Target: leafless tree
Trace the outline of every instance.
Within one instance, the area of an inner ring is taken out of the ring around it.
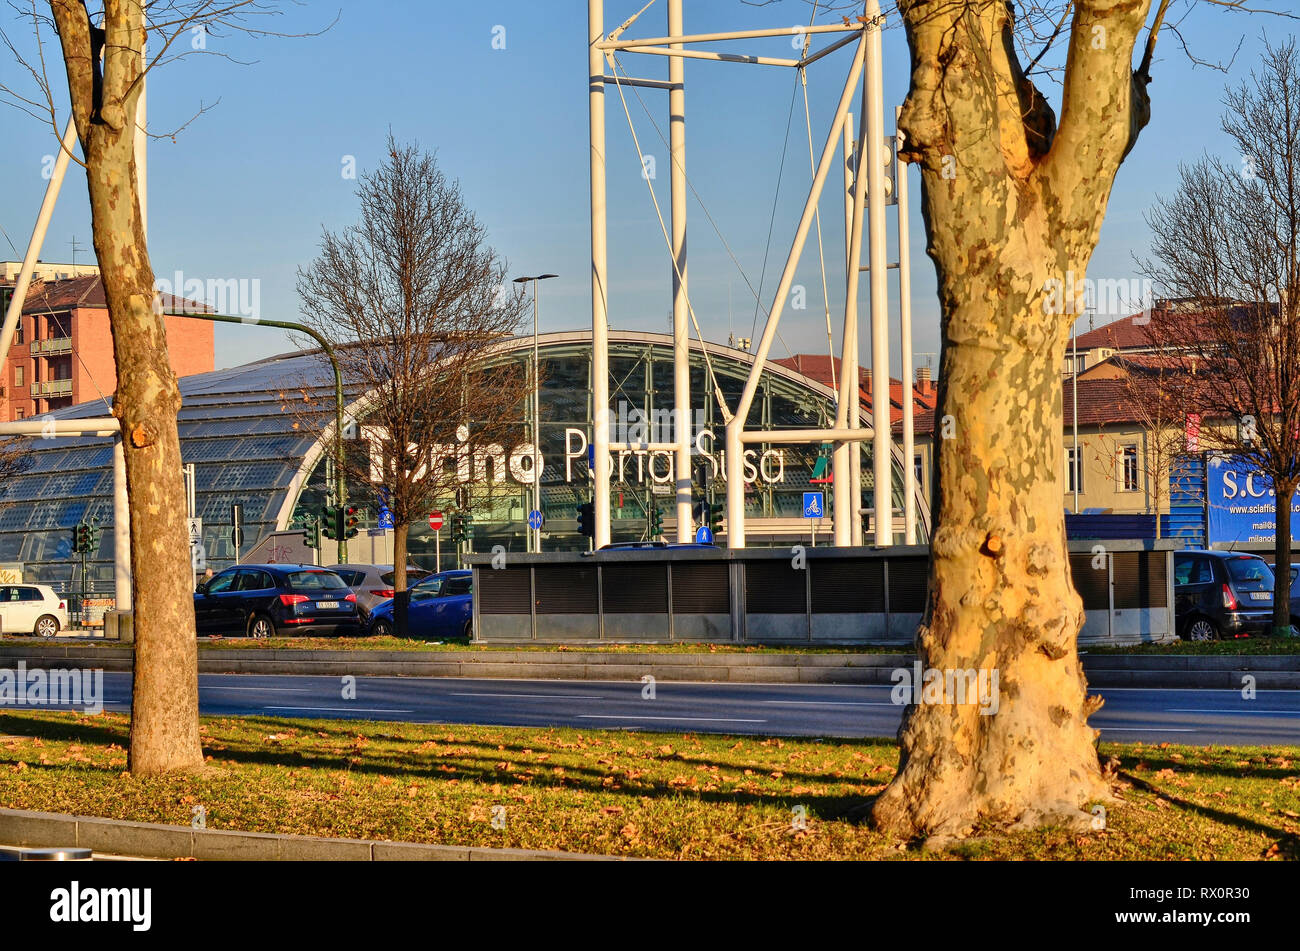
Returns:
[[[1149,276],[1172,294],[1191,302],[1179,311],[1159,315],[1148,324],[1155,350],[1178,370],[1177,398],[1204,420],[1200,436],[1202,449],[1227,455],[1267,476],[1275,489],[1276,509],[1274,624],[1278,632],[1289,630],[1289,566],[1292,540],[1290,503],[1300,485],[1300,53],[1293,38],[1276,46],[1267,42],[1261,64],[1248,81],[1226,92],[1221,126],[1236,153],[1229,159],[1207,157],[1180,169],[1180,184],[1173,196],[1158,199],[1146,219],[1153,232],[1152,258],[1142,265]]]
[[[363,391],[359,431],[379,452],[373,466],[367,453],[348,453],[350,481],[382,487],[394,522],[395,622],[399,633],[405,633],[407,527],[450,499],[467,512],[470,481],[504,481],[507,453],[523,440],[521,404],[530,390],[528,370],[520,364],[500,359],[500,344],[518,331],[527,299],[505,283],[506,264],[488,244],[486,230],[466,204],[458,184],[445,176],[434,155],[389,137],[385,163],[359,181],[360,220],[340,233],[324,232],[316,261],[299,271],[298,288],[304,321],[335,346],[347,386]],[[527,475],[536,478],[536,455],[529,453]]]
[[[48,123],[60,141],[65,120],[60,120],[47,47],[56,33],[81,158],[68,152],[86,171],[93,237],[109,315],[118,384],[112,410],[122,430],[129,504],[135,641],[130,760],[131,772],[144,775],[202,767],[203,759],[198,730],[197,645],[195,641],[191,567],[177,423],[180,394],[168,357],[164,323],[145,237],[135,159],[137,108],[146,76],[165,63],[207,50],[206,36],[228,30],[264,36],[262,25],[280,12],[275,0],[49,0],[48,4],[32,0],[16,8],[34,35],[29,43],[0,35],[33,86],[27,89],[8,82],[0,84],[0,99]],[[151,61],[144,59],[147,39]]]
[[[1162,537],[1163,528],[1161,520],[1171,478],[1180,471],[1188,451],[1189,425],[1196,426],[1196,420],[1188,421],[1188,410],[1180,398],[1182,390],[1175,382],[1179,375],[1179,368],[1158,357],[1141,358],[1113,357],[1123,374],[1117,381],[1115,424],[1125,431],[1124,436],[1110,436],[1103,427],[1101,442],[1106,451],[1099,452],[1093,463],[1109,478],[1121,478],[1122,450],[1131,438],[1134,423],[1141,433],[1141,442],[1137,448],[1137,464],[1140,477],[1145,483],[1155,519],[1156,538]]]

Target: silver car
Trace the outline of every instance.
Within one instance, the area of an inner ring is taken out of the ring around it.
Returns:
[[[351,564],[328,565],[328,570],[338,574],[356,595],[358,608],[363,616],[367,616],[376,605],[395,596],[393,565]],[[407,587],[411,587],[432,572],[413,566],[407,566]]]

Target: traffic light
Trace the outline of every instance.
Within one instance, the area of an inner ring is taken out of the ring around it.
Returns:
[[[339,536],[338,532],[339,526],[339,507],[331,505],[323,507],[320,523],[322,532],[325,538],[336,540]]]
[[[357,506],[353,505],[348,505],[342,509],[340,519],[341,526],[338,535],[345,539],[354,537],[358,534],[359,514],[359,510]]]
[[[451,538],[454,543],[458,543],[464,540],[467,536],[466,529],[466,516],[458,513],[452,515],[450,520],[451,528]]]
[[[594,539],[595,535],[594,506],[592,502],[586,502],[578,506],[578,529],[581,534]]]
[[[650,511],[650,537],[653,539],[663,534],[663,520],[661,511],[656,504]]]
[[[98,550],[101,530],[99,526],[93,523],[89,526],[88,541],[88,546],[87,550],[92,552]]]
[[[313,549],[319,549],[321,546],[321,538],[322,534],[320,520],[314,519],[309,519],[303,530],[302,536],[306,547]]]
[[[91,551],[91,543],[90,526],[83,522],[76,525],[73,530],[74,535],[73,544],[73,549],[74,553],[85,553]]]

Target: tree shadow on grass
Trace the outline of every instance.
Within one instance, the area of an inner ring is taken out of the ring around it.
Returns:
[[[1151,794],[1183,810],[1224,825],[1234,826],[1245,831],[1263,835],[1277,841],[1283,857],[1294,860],[1300,857],[1300,836],[1281,828],[1260,822],[1246,816],[1194,802],[1160,788],[1127,771],[1121,770],[1117,774],[1135,787]]]
[[[24,711],[0,713],[0,735],[11,735],[19,738],[58,741],[65,741],[104,746],[112,744],[126,746],[129,740],[129,722],[124,722],[118,726],[106,720],[98,724],[87,723],[78,718],[86,716],[77,712],[68,717],[48,718],[37,716],[23,716]]]
[[[626,768],[640,769],[634,761],[606,771],[598,766],[565,765],[563,776],[549,773],[547,763],[514,763],[511,770],[498,770],[495,764],[529,748],[507,743],[505,751],[486,741],[458,738],[454,745],[472,749],[445,757],[416,752],[402,753],[368,751],[364,748],[323,752],[274,747],[249,748],[245,739],[217,749],[210,736],[203,749],[216,761],[281,769],[333,770],[378,777],[395,775],[447,781],[451,779],[488,786],[496,784],[615,798],[689,799],[704,803],[776,806],[788,811],[802,805],[810,818],[839,819],[854,824],[864,820],[875,797],[855,790],[864,786],[877,787],[880,782],[859,777],[784,771],[790,786],[802,783],[846,786],[855,791],[793,794],[789,788],[762,790],[706,790],[671,784],[666,777],[640,781],[626,777]],[[8,714],[0,716],[0,730],[22,738],[79,743],[90,746],[126,745],[126,726],[102,725],[62,717],[50,719]],[[714,762],[706,756],[690,756],[672,761],[683,770],[715,765],[734,773],[744,770],[744,765]],[[239,718],[258,728],[285,729],[286,721],[262,718]],[[70,764],[27,764],[32,771],[68,769]],[[116,773],[116,767],[84,762],[76,768]],[[645,767],[660,770],[670,769],[666,760],[657,758]],[[357,735],[351,730],[322,731],[341,737]],[[312,723],[296,725],[304,733],[311,731]],[[616,788],[604,784],[610,777],[620,784]]]

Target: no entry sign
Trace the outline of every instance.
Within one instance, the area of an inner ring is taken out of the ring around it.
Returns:
[[[428,523],[431,529],[437,531],[441,529],[444,520],[443,515],[440,511],[433,511],[428,518]]]

